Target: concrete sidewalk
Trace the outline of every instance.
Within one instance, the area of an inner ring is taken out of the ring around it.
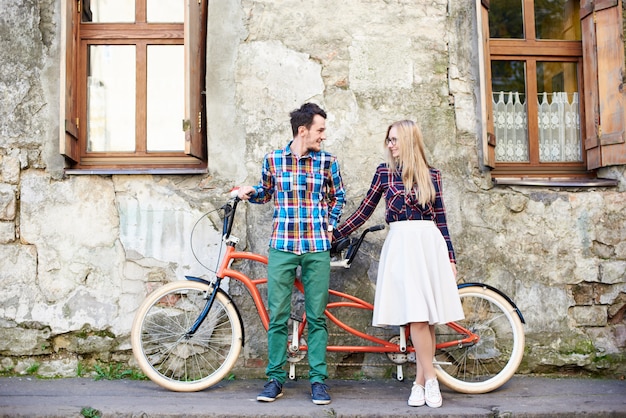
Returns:
[[[437,410],[426,406],[415,408],[407,406],[411,382],[392,380],[331,380],[327,382],[333,399],[330,405],[318,406],[311,403],[308,380],[288,381],[284,388],[285,395],[272,403],[260,403],[255,400],[257,393],[261,391],[264,380],[244,380],[224,381],[202,392],[180,393],[164,390],[150,381],[134,381],[128,380],[98,381],[88,378],[41,380],[28,377],[16,377],[0,378],[0,417],[82,417],[81,410],[87,407],[100,411],[102,417],[328,417],[398,417],[407,416],[440,417],[626,417],[626,381],[620,380],[515,376],[501,388],[491,393],[478,395],[469,395],[453,392],[442,386],[443,406]]]

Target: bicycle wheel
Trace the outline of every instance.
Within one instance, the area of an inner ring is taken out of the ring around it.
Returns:
[[[205,306],[207,292],[211,289],[206,284],[190,281],[180,281],[168,284],[151,293],[139,308],[135,316],[131,331],[131,342],[134,355],[142,371],[155,383],[169,390],[186,392],[203,390],[220,381],[234,366],[242,347],[242,329],[239,315],[232,301],[222,292],[217,293],[213,306],[199,329],[191,336],[186,335]]]
[[[506,299],[496,292],[481,285],[474,285],[458,289],[465,316],[464,320],[456,322],[461,326],[477,334],[481,338],[477,343],[464,346],[455,345],[451,347],[437,350],[435,356],[435,367],[439,380],[448,387],[458,392],[475,394],[489,392],[499,387],[508,381],[516,371],[522,359],[525,339],[522,323],[514,308]],[[435,331],[438,344],[448,341],[455,341],[465,337],[446,325],[436,325]]]

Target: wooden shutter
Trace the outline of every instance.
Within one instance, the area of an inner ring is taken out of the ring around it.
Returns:
[[[77,0],[64,0],[63,4],[64,20],[64,43],[65,49],[63,69],[65,73],[61,72],[61,89],[63,102],[61,108],[64,113],[61,122],[60,153],[73,162],[79,162],[79,148],[78,144],[79,130],[79,125],[77,102],[77,65],[78,59],[76,53],[78,49],[80,19],[79,4]]]
[[[622,11],[621,0],[581,0],[580,12],[582,32],[583,56],[585,122],[584,143],[587,154],[587,165],[589,170],[612,165],[626,164],[625,117],[623,84],[624,54]]]
[[[200,159],[204,159],[206,155],[206,145],[205,141],[206,123],[205,101],[206,47],[207,21],[208,0],[187,0],[185,19],[185,110],[185,120],[182,125],[185,132],[185,153]]]
[[[488,10],[489,8],[489,0],[477,0],[477,20],[479,43],[479,66],[481,113],[483,116],[481,122],[483,161],[483,165],[493,168],[495,167],[495,150],[496,142],[493,118],[493,113],[491,95],[491,71],[490,60]]]

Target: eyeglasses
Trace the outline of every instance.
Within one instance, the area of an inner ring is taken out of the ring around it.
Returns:
[[[387,145],[392,144],[390,145],[395,146],[397,142],[397,138],[393,137],[389,137],[385,138],[385,145]]]

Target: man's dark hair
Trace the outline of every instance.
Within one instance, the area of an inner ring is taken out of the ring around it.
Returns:
[[[295,137],[297,133],[300,126],[305,126],[308,130],[311,126],[315,115],[319,115],[325,119],[327,118],[326,112],[322,109],[315,103],[304,103],[300,108],[295,110],[290,113],[292,130],[293,136]]]

